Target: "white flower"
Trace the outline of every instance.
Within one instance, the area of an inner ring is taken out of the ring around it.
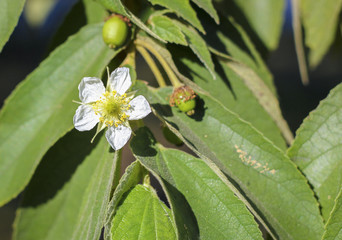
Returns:
[[[108,81],[106,89],[100,79],[93,77],[84,77],[78,87],[79,91],[79,97],[81,101],[80,105],[77,109],[73,119],[75,128],[80,131],[87,131],[93,128],[98,123],[97,129],[95,136],[106,127],[109,127],[105,134],[108,141],[114,150],[120,149],[126,144],[130,137],[132,132],[128,120],[136,120],[146,117],[151,111],[150,106],[145,97],[141,96],[134,97],[134,93],[125,93],[130,87],[132,83],[130,78],[129,69],[125,67],[121,67],[112,72],[110,76],[108,76]]]

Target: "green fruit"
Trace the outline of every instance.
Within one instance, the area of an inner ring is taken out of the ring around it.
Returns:
[[[103,27],[102,34],[104,42],[111,48],[113,48],[121,46],[126,40],[129,31],[128,27],[126,23],[120,16],[116,15],[109,19],[105,22]]]
[[[196,100],[194,99],[190,99],[186,101],[182,101],[176,102],[177,107],[183,112],[189,112],[195,109],[196,105]]]
[[[170,129],[165,126],[161,127],[163,128],[162,131],[164,136],[169,142],[174,144],[178,146],[182,145],[183,143],[183,141],[176,136]]]

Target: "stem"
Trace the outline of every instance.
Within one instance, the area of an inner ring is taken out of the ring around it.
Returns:
[[[292,6],[292,19],[294,38],[295,46],[298,63],[300,72],[300,74],[303,85],[308,85],[309,81],[308,72],[305,58],[305,54],[302,39],[302,31],[300,21],[299,5],[299,1],[297,0],[292,0],[291,4]]]
[[[121,150],[117,150],[114,155],[115,166],[114,169],[114,175],[112,191],[113,191],[113,193],[117,186],[118,186],[121,174],[122,155],[122,150],[120,149]]]
[[[183,85],[178,79],[168,64],[165,60],[160,54],[159,52],[155,50],[153,46],[146,42],[139,39],[136,39],[135,42],[136,44],[141,46],[145,48],[151,52],[158,60],[164,69],[168,76],[172,85],[176,88],[181,86]]]
[[[141,55],[142,55],[146,62],[149,66],[155,77],[160,87],[165,87],[166,85],[165,81],[163,77],[156,64],[150,55],[146,50],[146,49],[140,46],[137,46],[136,48]]]
[[[122,66],[128,64],[126,65],[131,65],[134,69],[136,68],[135,55],[136,51],[134,50],[136,50],[134,44],[132,44],[128,47],[127,52],[127,54],[125,58],[121,64]]]

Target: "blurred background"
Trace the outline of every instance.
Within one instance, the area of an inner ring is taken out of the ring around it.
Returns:
[[[341,82],[342,76],[342,44],[338,41],[335,42],[322,62],[315,70],[310,72],[310,84],[307,86],[303,86],[300,79],[294,45],[291,23],[291,12],[290,1],[288,0],[286,10],[284,14],[285,17],[282,34],[278,49],[269,55],[267,61],[268,66],[274,77],[275,84],[277,88],[280,103],[284,116],[293,132],[299,127],[303,120],[308,114],[312,110],[317,106],[320,100],[324,99],[332,88]],[[74,11],[82,11],[82,7],[75,7],[78,1],[76,0],[27,0],[27,4],[16,28],[0,55],[0,108],[18,83],[24,79],[29,73],[33,71],[55,46],[62,42],[65,39],[59,39],[51,41],[56,31],[63,21],[69,11],[74,7]],[[20,200],[20,196],[3,207],[0,208],[0,239],[5,240],[11,239],[12,227],[15,215],[15,212]],[[139,79],[152,79],[154,78],[146,68],[138,67],[142,64],[137,63],[137,70]],[[71,23],[67,30],[70,34],[77,31],[82,22],[85,18],[80,17],[77,23]],[[151,115],[145,122],[152,126],[157,130],[159,122]],[[126,166],[131,160],[127,150],[123,153],[127,160],[125,164]],[[156,136],[165,146],[170,146],[160,135]],[[181,149],[186,150],[184,146]],[[341,34],[339,30],[337,34]]]

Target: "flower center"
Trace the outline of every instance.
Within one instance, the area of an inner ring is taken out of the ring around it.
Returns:
[[[127,121],[129,115],[126,114],[126,111],[130,109],[131,106],[129,104],[130,99],[128,98],[127,98],[126,94],[120,95],[115,91],[111,91],[113,92],[106,92],[101,96],[99,100],[92,104],[92,106],[95,112],[95,114],[100,116],[99,121],[104,123],[108,126],[113,126],[113,124],[116,128],[118,125],[122,124]]]

